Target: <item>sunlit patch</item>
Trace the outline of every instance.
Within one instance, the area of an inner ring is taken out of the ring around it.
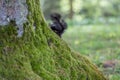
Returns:
[[[110,32],[112,33],[109,33],[109,37],[112,38],[112,37],[116,37],[116,34],[114,32]]]
[[[76,45],[77,45],[81,42],[79,40],[75,40],[74,43]]]

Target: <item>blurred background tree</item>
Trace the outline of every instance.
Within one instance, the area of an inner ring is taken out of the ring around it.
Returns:
[[[41,4],[42,6],[41,7],[45,16],[46,20],[47,19],[51,18],[49,17],[51,13],[57,12],[61,13],[61,11],[60,6],[61,8],[60,4],[61,0],[41,0]]]
[[[116,24],[116,21],[120,20],[119,17],[120,19],[120,13],[119,15],[120,9],[120,1],[118,0],[78,0],[80,1],[76,0],[41,0],[41,4],[45,6],[43,7],[42,5],[42,8],[44,12],[44,14],[47,20],[49,19],[49,15],[54,12],[57,12],[62,14],[62,16],[69,21],[71,19],[73,19],[74,22],[77,22],[77,20],[80,25],[80,23],[82,24],[97,23],[95,22],[102,23],[115,22]]]

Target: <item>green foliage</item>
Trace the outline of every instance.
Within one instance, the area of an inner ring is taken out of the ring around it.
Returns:
[[[119,8],[120,1],[118,0],[108,0],[110,1],[106,0],[91,0],[93,1],[87,0],[83,0],[82,8],[80,10],[80,14],[83,15],[83,18],[90,18],[95,19],[101,17],[107,18],[110,17],[116,17],[120,16],[118,12],[120,11],[120,6]]]
[[[90,24],[89,20],[90,21],[94,21],[91,23],[97,22],[95,21],[100,22],[101,22],[101,21],[105,23],[110,21],[111,24],[112,21],[116,22],[117,20],[119,23],[120,19],[119,21],[116,19],[118,18],[119,20],[120,16],[120,13],[119,15],[120,9],[120,0],[74,0],[73,3],[73,20],[76,16],[78,17],[79,15],[82,20],[81,23],[82,21],[87,19]],[[64,18],[68,18],[69,17],[70,9],[70,5],[69,0],[42,0],[43,4],[43,8],[42,8],[44,12],[45,17],[47,17],[47,20],[51,12],[57,12],[61,13],[64,17]]]
[[[110,79],[111,80],[119,80],[120,66],[120,65],[118,65],[114,68],[116,69],[111,71],[109,70],[105,71],[101,66],[101,65],[104,61],[111,60],[115,60],[119,61],[120,59],[120,48],[119,50],[120,44],[120,29],[119,24],[109,25],[102,25],[99,24],[95,25],[86,25],[73,27],[69,27],[67,31],[65,33],[63,37],[65,41],[69,44],[71,48],[81,53],[82,54],[87,55],[93,62],[99,66],[102,71],[103,69],[103,72],[107,74]]]

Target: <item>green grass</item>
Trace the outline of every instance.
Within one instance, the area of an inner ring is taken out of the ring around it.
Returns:
[[[120,62],[120,24],[117,24],[113,25],[89,25],[79,26],[69,27],[66,31],[63,36],[63,38],[69,45],[72,49],[80,53],[81,54],[87,55],[91,60],[93,62],[100,67],[101,71],[102,69],[103,71],[107,75],[110,80],[120,80],[120,65],[116,66],[115,69],[115,70],[111,71],[113,72],[115,73],[109,73],[112,72],[109,70],[107,70],[107,74],[106,71],[101,67],[101,65],[102,63],[108,60],[118,60],[116,61]]]

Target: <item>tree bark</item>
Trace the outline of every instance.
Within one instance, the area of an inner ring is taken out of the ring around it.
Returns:
[[[106,80],[102,73],[98,70],[96,66],[91,63],[87,58],[75,52],[71,51],[67,44],[54,33],[50,30],[45,21],[42,15],[40,8],[39,0],[0,0],[0,80]]]

